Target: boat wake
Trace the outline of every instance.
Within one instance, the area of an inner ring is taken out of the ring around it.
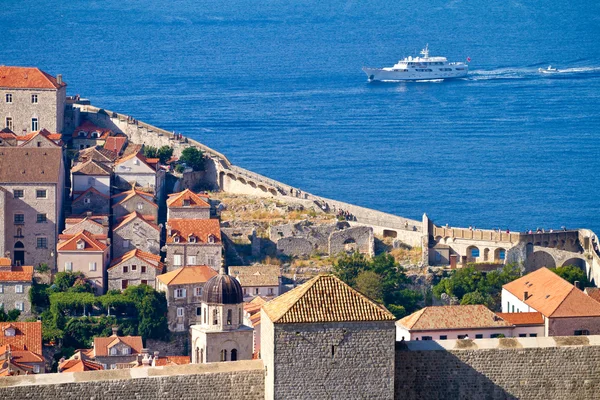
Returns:
[[[491,80],[499,80],[506,79],[510,80],[519,79],[560,78],[586,78],[600,76],[600,67],[583,67],[561,68],[553,68],[549,70],[545,68],[513,68],[507,67],[490,70],[476,70],[470,71],[468,76],[464,80],[472,81]]]

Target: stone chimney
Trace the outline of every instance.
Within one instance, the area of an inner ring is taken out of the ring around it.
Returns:
[[[119,327],[117,326],[112,326],[112,335],[114,336],[118,336],[118,331]]]
[[[62,85],[62,74],[57,74],[56,79],[58,84],[61,85]]]
[[[527,291],[525,291],[523,297],[523,301],[526,301],[529,297],[529,295]]]
[[[581,290],[581,286],[580,281],[574,281],[574,285],[577,289]]]

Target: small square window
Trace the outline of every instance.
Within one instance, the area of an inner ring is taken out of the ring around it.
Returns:
[[[5,96],[6,103],[7,103],[11,104],[13,101],[13,95],[11,93],[7,93]]]
[[[23,293],[23,285],[19,284],[20,285],[15,285],[15,293]]]
[[[24,214],[14,214],[14,223],[17,224],[23,224],[24,222]]]
[[[71,271],[73,270],[73,266],[72,262],[65,262],[65,270],[67,271]]]
[[[177,316],[179,317],[183,317],[184,315],[184,308],[180,307],[178,308],[177,309]]]
[[[447,340],[447,335],[440,335],[440,340]]]
[[[141,273],[146,273],[146,266],[141,266]]]
[[[37,238],[36,243],[36,247],[39,248],[47,248],[47,238],[43,237],[39,237],[41,238]]]
[[[90,262],[89,265],[89,270],[92,271],[96,271],[97,267],[97,266],[96,262]]]
[[[527,334],[523,333],[518,335],[520,337],[527,337]]]
[[[477,339],[481,339],[483,338],[483,334],[476,334],[475,337]]]
[[[40,199],[44,199],[47,198],[47,190],[43,189],[40,189],[36,190],[36,198]]]
[[[19,310],[20,311],[24,311],[24,303],[22,302],[16,302],[15,304],[15,308]]]
[[[24,191],[21,189],[15,189],[14,191],[13,189],[13,194],[14,198],[23,198],[24,196]]]
[[[202,308],[200,307],[196,307],[196,316],[201,316],[201,312]]]
[[[12,131],[13,129],[13,119],[10,117],[6,117],[6,128],[7,128]]]
[[[198,296],[202,296],[202,287],[196,287],[195,290],[195,296],[200,297]]]
[[[141,280],[141,284],[144,285],[148,285],[148,281],[146,280]]]
[[[137,271],[137,266],[136,265],[132,265],[131,268],[132,271]]]
[[[122,242],[122,247],[125,248],[129,248],[130,244],[130,241],[128,239],[124,239]]]
[[[128,273],[129,271],[129,270],[128,266],[123,266],[122,268],[122,272],[124,273]]]
[[[528,335],[530,336],[528,337],[537,337],[537,334],[533,333]]]
[[[31,103],[33,104],[37,104],[38,102],[38,95],[36,94],[32,94],[31,97]]]
[[[47,222],[47,215],[45,214],[37,214],[36,222],[39,223],[43,223]]]

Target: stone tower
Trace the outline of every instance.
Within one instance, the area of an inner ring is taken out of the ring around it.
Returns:
[[[207,281],[203,287],[201,311],[201,323],[190,327],[192,348],[192,363],[203,363],[244,360],[252,360],[253,346],[253,328],[243,325],[243,290],[237,279],[226,274],[222,267],[220,273]]]
[[[333,275],[319,275],[306,283],[278,297],[264,305],[261,312],[261,357],[264,361],[266,370],[265,385],[265,397],[267,399],[394,399],[395,319],[390,312],[353,289]]]

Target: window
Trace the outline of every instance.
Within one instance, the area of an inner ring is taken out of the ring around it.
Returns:
[[[0,285],[0,293],[4,293],[4,290],[3,285]]]
[[[15,293],[23,293],[23,285],[21,284],[17,284],[19,285],[15,285]]]
[[[24,196],[24,191],[21,189],[17,189],[13,190],[13,197],[16,198],[23,198]]]
[[[205,309],[204,316],[204,322],[206,325],[207,321],[207,309]]]
[[[90,204],[91,202],[91,198],[87,197],[85,198],[84,199],[84,204]]]
[[[187,265],[197,265],[197,257],[195,256],[188,256]]]
[[[31,121],[31,130],[33,131],[37,131],[38,129],[38,118],[32,118]]]
[[[447,335],[440,335],[440,340],[447,340]]]
[[[179,307],[178,309],[177,307],[177,317],[184,317],[184,309],[183,307]]]
[[[176,331],[184,331],[184,324],[177,324],[176,327]]]
[[[131,351],[131,349],[127,347],[125,348],[123,348],[122,351],[122,355],[129,355]]]
[[[34,365],[33,368],[33,372],[37,374],[40,373],[40,366],[38,365]]]
[[[232,349],[231,352],[231,359],[229,360],[233,361],[237,361],[237,349]]]
[[[524,334],[519,334],[519,337],[527,337],[527,334],[526,334],[522,333]]]
[[[24,214],[14,214],[14,223],[17,224],[24,224]]]
[[[176,299],[177,298],[182,298],[186,297],[186,290],[184,289],[176,289],[174,293]]]
[[[215,238],[214,235],[209,235],[208,238],[208,243],[213,243],[215,242]]]
[[[589,330],[575,330],[574,332],[574,336],[585,336],[589,335]]]
[[[238,310],[238,323],[241,324],[242,324],[242,310],[240,307]]]
[[[207,264],[213,266],[215,265],[214,257],[208,257],[207,260]]]
[[[13,97],[11,93],[7,93],[5,96],[6,103],[10,103],[9,104],[13,102]]]
[[[6,117],[6,128],[10,129],[12,132],[13,128],[13,119],[10,117]]]
[[[232,310],[230,309],[228,309],[227,314],[227,325],[232,325]]]
[[[73,270],[73,266],[72,262],[68,261],[70,262],[65,262],[65,271],[71,271]]]
[[[79,250],[81,250],[85,249],[85,242],[82,240],[78,240],[76,244],[76,248]]]
[[[201,311],[202,308],[200,307],[196,307],[196,316],[201,316],[202,312]]]
[[[432,337],[430,336],[422,336],[421,340],[427,341],[431,341],[432,339]]]
[[[139,210],[143,210],[143,203],[138,203],[137,205],[137,209]]]
[[[141,280],[141,284],[144,285],[148,285],[148,281],[146,280]]]
[[[147,272],[146,269],[148,268],[145,266],[141,266],[141,272],[142,274]]]
[[[274,293],[273,288],[269,288],[268,290],[268,294],[272,296]]]
[[[130,242],[128,239],[123,239],[122,243],[122,247],[125,248],[129,248]]]
[[[43,237],[38,237],[36,240],[36,248],[47,248],[47,238]]]
[[[184,199],[183,202],[183,206],[185,207],[189,207],[190,205],[190,199]]]
[[[506,255],[506,254],[505,250],[500,250],[499,253],[499,258],[500,260],[504,260]]]
[[[110,350],[110,354],[113,355],[117,355],[117,349],[115,348],[111,348]]]
[[[480,252],[478,248],[474,248],[472,249],[471,250],[471,257],[476,258],[480,256]]]
[[[214,309],[213,312],[213,325],[217,325],[218,323],[218,313],[217,309]]]
[[[194,235],[190,235],[188,238],[188,242],[191,243],[196,243],[196,237]]]
[[[132,271],[137,271],[137,266],[136,265],[132,265],[131,268]]]
[[[475,337],[477,339],[481,339],[483,338],[483,334],[476,334]]]
[[[227,350],[223,350],[225,349],[221,350],[220,355],[220,361],[224,362],[225,360],[226,362],[227,356]]]
[[[22,302],[16,302],[15,304],[15,308],[19,310],[20,311],[24,311],[24,303]]]
[[[91,133],[91,138],[98,138],[99,136],[99,132],[95,131]]]
[[[47,190],[43,189],[40,189],[36,190],[36,198],[40,199],[44,199],[47,198]]]
[[[176,235],[175,237],[174,235],[173,241],[174,239],[174,243],[179,243],[180,241],[180,239],[178,235]]]
[[[495,334],[491,334],[490,337],[491,338],[500,338],[505,336],[504,334],[496,333]]]
[[[47,214],[37,214],[36,223],[43,223],[47,222]]]
[[[195,293],[194,295],[198,297],[201,296],[202,296],[202,287],[196,287],[195,289]]]
[[[124,273],[128,273],[129,271],[129,270],[128,266],[123,266],[122,268],[122,272]]]
[[[31,103],[33,104],[37,104],[38,102],[38,95],[36,94],[32,94],[31,97]]]
[[[89,270],[92,271],[96,271],[96,262],[90,262],[89,265]]]
[[[255,288],[255,295],[259,295],[259,288]]]
[[[42,143],[41,141],[37,141],[37,147],[41,147]]]
[[[121,283],[121,287],[122,289],[126,289],[128,286],[128,280],[122,280]]]
[[[528,335],[530,336],[528,337],[537,337],[537,334],[533,333]]]
[[[243,288],[243,292],[244,296],[247,295],[247,288]]]
[[[16,333],[15,329],[13,328],[9,328],[5,330],[4,335],[8,337],[14,337]]]
[[[175,254],[174,257],[174,263],[173,261],[174,266],[181,266],[182,264],[182,256],[178,254]]]

